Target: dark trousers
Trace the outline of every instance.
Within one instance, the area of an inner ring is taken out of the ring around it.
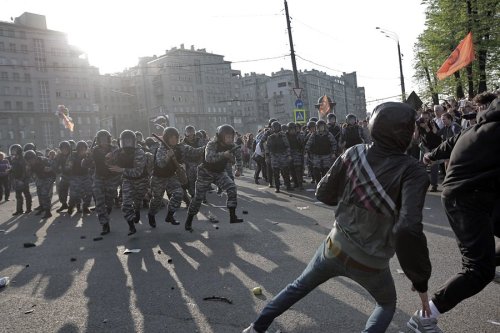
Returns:
[[[271,164],[271,160],[272,159],[268,158],[265,163],[266,164],[267,176],[267,180],[272,187],[273,185],[273,169]]]
[[[263,157],[259,155],[255,155],[254,159],[256,162],[256,167],[254,175],[254,179],[258,179],[261,172],[262,170],[262,174],[263,178],[267,180],[267,166],[264,157]]]
[[[0,176],[0,201],[5,194],[5,199],[6,201],[9,197],[10,193],[10,187],[9,176],[8,175],[4,176]]]
[[[491,282],[495,275],[495,263],[496,259],[494,234],[498,229],[499,220],[493,218],[494,205],[499,202],[499,193],[474,190],[469,192],[441,198],[450,224],[455,234],[462,257],[462,271],[446,282],[434,295],[432,299],[438,310],[442,313],[449,311],[462,301],[480,292],[485,286]]]

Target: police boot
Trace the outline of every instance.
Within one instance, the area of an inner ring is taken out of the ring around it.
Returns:
[[[156,224],[155,215],[149,214],[148,213],[148,218],[149,224],[152,228],[156,228]]]
[[[176,221],[174,217],[174,213],[173,211],[169,211],[166,217],[165,222],[170,223],[174,225],[178,225],[180,224],[177,220]]]
[[[52,215],[50,211],[51,210],[46,210],[44,216],[43,214],[42,218],[45,219],[52,217]]]
[[[76,207],[77,213],[81,213],[81,208],[80,204],[77,204]]]
[[[18,210],[11,215],[14,216],[15,216],[23,214],[23,212],[21,209],[20,211]]]
[[[134,223],[137,223],[135,224],[139,223],[140,219],[140,211],[138,210],[135,211]]]
[[[236,208],[234,207],[230,208],[229,207],[230,217],[230,223],[242,223],[243,221],[243,219],[237,217],[236,214]]]
[[[68,209],[68,206],[66,202],[63,202],[61,206],[61,207],[56,210],[57,213],[61,213],[64,210]]]
[[[31,201],[27,201],[26,204],[26,209],[25,214],[28,214],[32,212],[31,205]],[[22,206],[21,204],[21,209],[20,209],[22,212]]]
[[[43,210],[43,209],[38,210],[36,209],[34,210],[36,211],[35,214],[37,216],[38,216],[42,214]]]
[[[42,206],[39,206],[34,209],[35,211],[39,211],[43,210]]]
[[[194,216],[195,215],[188,214],[185,223],[185,230],[192,232],[193,231],[192,224]]]
[[[110,233],[110,227],[109,223],[106,223],[102,225],[102,230],[100,234],[102,235],[106,235],[106,234]]]
[[[69,205],[67,212],[70,217],[73,213],[75,208],[73,205]]]
[[[90,211],[88,206],[84,205],[83,208],[82,212],[87,215],[91,214],[91,211]]]
[[[136,229],[134,224],[135,224],[133,220],[129,220],[131,221],[127,221],[129,227],[129,231],[128,236],[132,235],[136,233]]]

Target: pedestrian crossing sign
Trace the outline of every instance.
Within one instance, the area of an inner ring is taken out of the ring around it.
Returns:
[[[294,109],[294,121],[295,123],[304,124],[306,123],[306,113],[305,109]]]

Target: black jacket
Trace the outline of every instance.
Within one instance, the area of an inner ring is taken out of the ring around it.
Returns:
[[[476,125],[470,127],[445,141],[432,152],[429,157],[432,161],[443,159],[449,159],[449,163],[443,185],[443,190],[442,195],[446,197],[458,193],[474,190],[478,190],[495,193],[500,192],[500,110],[497,99],[492,104],[489,109],[478,115],[478,121]]]

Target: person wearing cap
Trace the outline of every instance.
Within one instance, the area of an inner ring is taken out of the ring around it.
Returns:
[[[370,120],[370,128],[374,145],[356,145],[337,159],[324,178],[318,184],[316,193],[317,199],[328,205],[337,205],[334,226],[300,276],[285,288],[266,305],[257,318],[243,333],[264,333],[274,320],[317,287],[333,277],[342,276],[353,280],[369,292],[375,301],[375,308],[367,321],[363,332],[386,332],[396,310],[396,291],[389,265],[390,259],[396,254],[403,270],[410,281],[413,289],[418,292],[424,314],[429,313],[427,292],[431,269],[427,244],[422,225],[422,211],[429,182],[425,169],[418,161],[405,153],[412,139],[415,126],[416,111],[405,103],[389,102],[376,107]]]

